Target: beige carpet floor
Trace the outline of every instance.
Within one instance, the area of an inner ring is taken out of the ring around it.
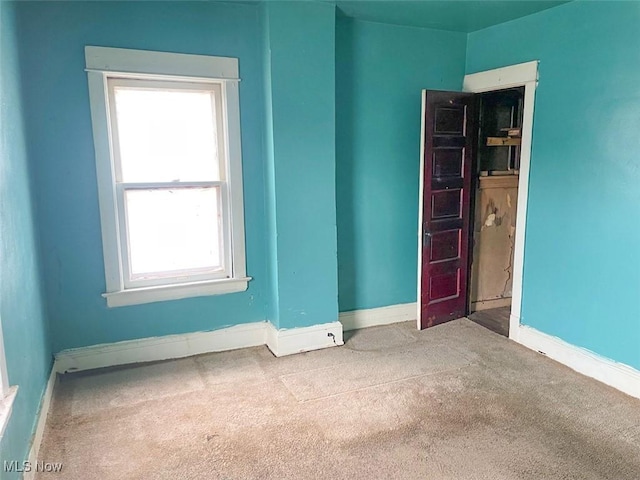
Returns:
[[[416,331],[413,322],[349,332],[345,346],[276,359],[263,347],[199,356],[179,360],[61,376],[58,382],[39,460],[64,463],[62,474],[39,474],[38,479],[92,480],[131,479],[345,479],[510,480],[519,479],[640,480],[640,402],[524,348],[464,318],[423,332]]]

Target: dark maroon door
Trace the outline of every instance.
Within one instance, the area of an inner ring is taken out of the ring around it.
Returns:
[[[422,329],[465,316],[467,307],[467,294],[472,162],[476,138],[476,99],[473,94],[456,92],[430,91],[424,90],[423,94],[422,145],[423,162],[421,266],[420,293],[420,328]]]

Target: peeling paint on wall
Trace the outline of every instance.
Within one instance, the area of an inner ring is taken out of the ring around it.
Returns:
[[[475,225],[473,241],[473,259],[471,277],[471,291],[470,298],[473,310],[474,303],[481,303],[488,306],[493,302],[497,303],[507,301],[512,296],[512,286],[513,274],[512,269],[515,238],[516,208],[518,176],[513,176],[503,177],[481,177],[479,187],[476,194],[476,202]]]

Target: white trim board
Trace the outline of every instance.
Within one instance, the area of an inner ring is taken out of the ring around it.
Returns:
[[[523,281],[523,264],[525,243],[526,223],[533,126],[533,120],[535,100],[535,93],[538,81],[538,60],[472,74],[465,75],[463,83],[463,91],[476,93],[480,93],[514,87],[525,86],[524,99],[522,134],[516,218],[516,226],[514,246],[512,295],[509,334],[510,339],[517,341],[520,333],[520,324]]]
[[[463,91],[468,92],[479,93],[521,86],[529,82],[536,82],[538,79],[538,67],[539,61],[532,61],[475,73],[465,75],[463,82]]]
[[[518,343],[545,355],[554,360],[559,362],[584,375],[590,377],[619,390],[635,398],[640,398],[640,371],[629,366],[601,356],[583,348],[570,344],[559,338],[547,334],[530,327],[522,325],[519,328]]]
[[[257,346],[265,344],[265,331],[267,322],[246,323],[212,331],[154,337],[85,347],[74,349],[64,350],[55,355],[57,371],[61,373],[80,371],[113,366],[186,357],[201,354]]]
[[[342,324],[345,331],[353,330],[375,326],[415,320],[416,318],[417,306],[416,302],[387,306],[383,307],[342,312],[339,315],[339,319]]]
[[[0,399],[1,399],[10,394],[10,387],[8,379],[8,374],[6,362],[6,358],[4,346],[2,322],[0,318]],[[0,432],[0,438],[2,436]]]
[[[265,345],[278,357],[317,349],[343,345],[343,329],[339,321],[299,328],[277,330],[269,321],[237,325],[212,331],[146,338],[65,350],[55,355],[55,372],[66,373],[122,365],[181,358],[202,354]]]
[[[289,329],[282,329],[278,330],[268,321],[266,328],[266,344],[273,354],[278,357],[314,350],[343,345],[343,325],[338,321],[329,323],[314,325],[313,326]]]
[[[416,327],[419,331],[421,327],[420,321],[421,317],[422,282],[423,260],[422,256],[423,250],[423,221],[424,189],[424,173],[425,167],[424,163],[425,151],[425,136],[423,133],[425,129],[426,105],[426,98],[427,92],[423,89],[421,97],[421,115],[420,136],[421,140],[420,145],[419,187],[418,216],[419,214],[417,234],[418,239],[417,246],[418,250],[417,255],[417,293],[415,307]]]
[[[3,390],[0,397],[0,441],[2,440],[5,431],[8,424],[10,420],[14,402],[18,392],[18,386],[14,385],[6,390]]]
[[[112,72],[122,74],[150,74],[231,80],[239,80],[239,65],[238,59],[234,58],[187,54],[181,54],[162,52],[94,46],[85,46],[86,67],[88,71]]]
[[[54,390],[57,378],[57,369],[54,362],[41,402],[39,411],[37,414],[37,422],[35,431],[32,438],[31,446],[28,457],[28,461],[32,468],[24,473],[23,480],[31,480],[35,477],[36,471],[35,467],[38,457],[51,404]]]

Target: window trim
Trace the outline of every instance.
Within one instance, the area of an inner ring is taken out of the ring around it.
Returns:
[[[85,53],[94,141],[106,286],[106,291],[103,295],[109,307],[113,307],[192,297],[246,291],[250,279],[246,274],[243,193],[240,130],[238,58],[231,58],[102,47],[86,46]],[[225,155],[228,192],[229,231],[232,263],[229,278],[129,288],[125,286],[116,184],[115,167],[111,144],[111,125],[108,106],[108,78],[112,77],[196,83],[214,83],[220,85],[223,111],[227,121],[223,122]]]
[[[17,395],[18,390],[18,386],[10,386],[9,382],[2,329],[2,322],[0,317],[0,440],[1,440],[10,419],[14,401]]]

